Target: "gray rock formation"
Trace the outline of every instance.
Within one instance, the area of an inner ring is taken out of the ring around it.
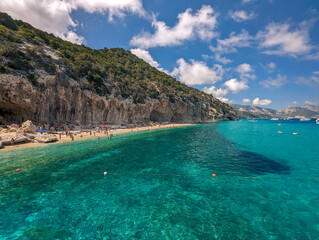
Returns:
[[[9,132],[17,132],[19,130],[17,128],[13,127],[12,126],[9,130]]]
[[[35,125],[29,120],[25,121],[27,122],[22,123],[21,128],[18,129],[21,131],[27,133],[32,133],[36,132],[37,129]]]
[[[58,138],[54,136],[44,135],[36,135],[34,139],[36,142],[43,143],[49,143],[58,141]]]
[[[38,88],[34,86],[24,77],[11,74],[0,74],[0,114],[5,121],[21,123],[29,119],[36,123],[61,123],[84,124],[95,124],[100,123],[119,124],[154,121],[185,122],[204,122],[233,119],[237,118],[235,110],[226,113],[207,106],[200,102],[193,104],[188,103],[178,100],[172,103],[166,98],[154,99],[149,99],[143,104],[134,104],[132,99],[123,99],[112,95],[107,98],[98,95],[88,90],[83,90],[80,83],[66,77],[63,74],[49,75],[44,72],[38,80],[42,87]]]
[[[24,135],[15,133],[7,133],[5,134],[1,134],[1,140],[4,146],[5,145],[10,145],[11,143],[11,139],[14,139],[14,142],[17,143],[23,143],[28,142],[30,141],[28,137]]]

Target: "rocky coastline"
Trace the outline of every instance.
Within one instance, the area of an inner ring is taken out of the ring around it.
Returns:
[[[29,120],[25,122],[20,126],[16,124],[14,124],[9,125],[5,128],[1,127],[0,130],[0,147],[11,145],[31,142],[32,143],[49,143],[58,141],[58,137],[47,134],[42,134],[38,132],[37,131],[37,127]]]

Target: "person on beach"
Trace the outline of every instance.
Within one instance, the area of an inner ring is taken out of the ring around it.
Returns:
[[[13,137],[11,140],[11,145],[13,146],[15,143],[15,141]]]

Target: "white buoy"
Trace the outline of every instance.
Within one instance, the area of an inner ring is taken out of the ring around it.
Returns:
[[[104,175],[107,175],[107,172],[104,172]]]

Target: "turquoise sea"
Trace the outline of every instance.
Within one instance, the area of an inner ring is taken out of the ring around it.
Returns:
[[[105,138],[12,151],[0,152],[0,239],[251,239],[319,239],[319,126],[313,122],[257,120],[257,122],[241,121],[223,122],[171,129],[136,133],[117,136],[111,140]],[[15,172],[18,167],[21,171]]]

